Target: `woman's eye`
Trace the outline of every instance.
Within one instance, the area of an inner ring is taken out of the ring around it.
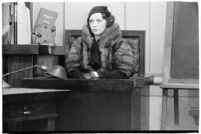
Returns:
[[[94,20],[89,20],[89,23],[92,23],[93,21]]]
[[[101,22],[103,20],[98,19],[97,22]]]

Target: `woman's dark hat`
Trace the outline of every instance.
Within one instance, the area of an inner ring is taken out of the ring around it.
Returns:
[[[97,7],[93,7],[89,13],[88,18],[88,20],[90,16],[95,13],[104,13],[106,16],[106,18],[110,16],[112,14],[108,11],[107,6],[95,6]]]

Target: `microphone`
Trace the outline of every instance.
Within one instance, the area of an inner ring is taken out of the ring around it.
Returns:
[[[43,65],[42,66],[38,65],[33,65],[35,66],[32,66],[24,68],[14,71],[4,74],[3,77],[8,75],[22,71],[36,67],[40,68],[42,71],[47,71],[47,66]]]
[[[14,71],[4,74],[3,77],[8,76],[8,75],[16,73],[22,71],[36,67],[40,68],[42,71],[47,71],[47,66],[43,65],[42,66],[38,65],[34,65],[29,67],[24,68]],[[11,88],[11,87],[8,83],[3,80],[3,88]]]
[[[39,66],[41,65],[35,65],[33,66],[32,66],[24,68],[14,71],[4,74],[3,77],[8,76],[8,75],[16,73],[22,71],[36,67],[40,68],[42,71],[46,71],[46,74],[53,76],[57,78],[64,79],[62,80],[67,80],[66,72],[64,68],[62,66],[58,65],[56,65],[52,68],[48,70],[47,66],[43,65]],[[10,88],[11,86],[3,80],[3,88]]]

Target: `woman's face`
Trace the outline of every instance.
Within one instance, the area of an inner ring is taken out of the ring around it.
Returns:
[[[96,13],[92,15],[91,15],[89,19],[89,23],[91,30],[95,36],[99,36],[105,31],[106,27],[106,23],[107,23],[105,19],[104,20],[101,13]]]

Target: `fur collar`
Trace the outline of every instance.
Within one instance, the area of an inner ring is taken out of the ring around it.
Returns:
[[[114,45],[114,44],[119,42],[122,38],[122,34],[118,24],[116,23],[115,23],[110,27],[106,28],[106,29],[102,35],[99,42],[99,46],[102,47],[110,47]],[[84,25],[82,29],[82,37],[83,41],[87,44],[90,49],[91,47],[93,42],[93,38],[90,33],[89,30],[88,26],[86,25]]]

